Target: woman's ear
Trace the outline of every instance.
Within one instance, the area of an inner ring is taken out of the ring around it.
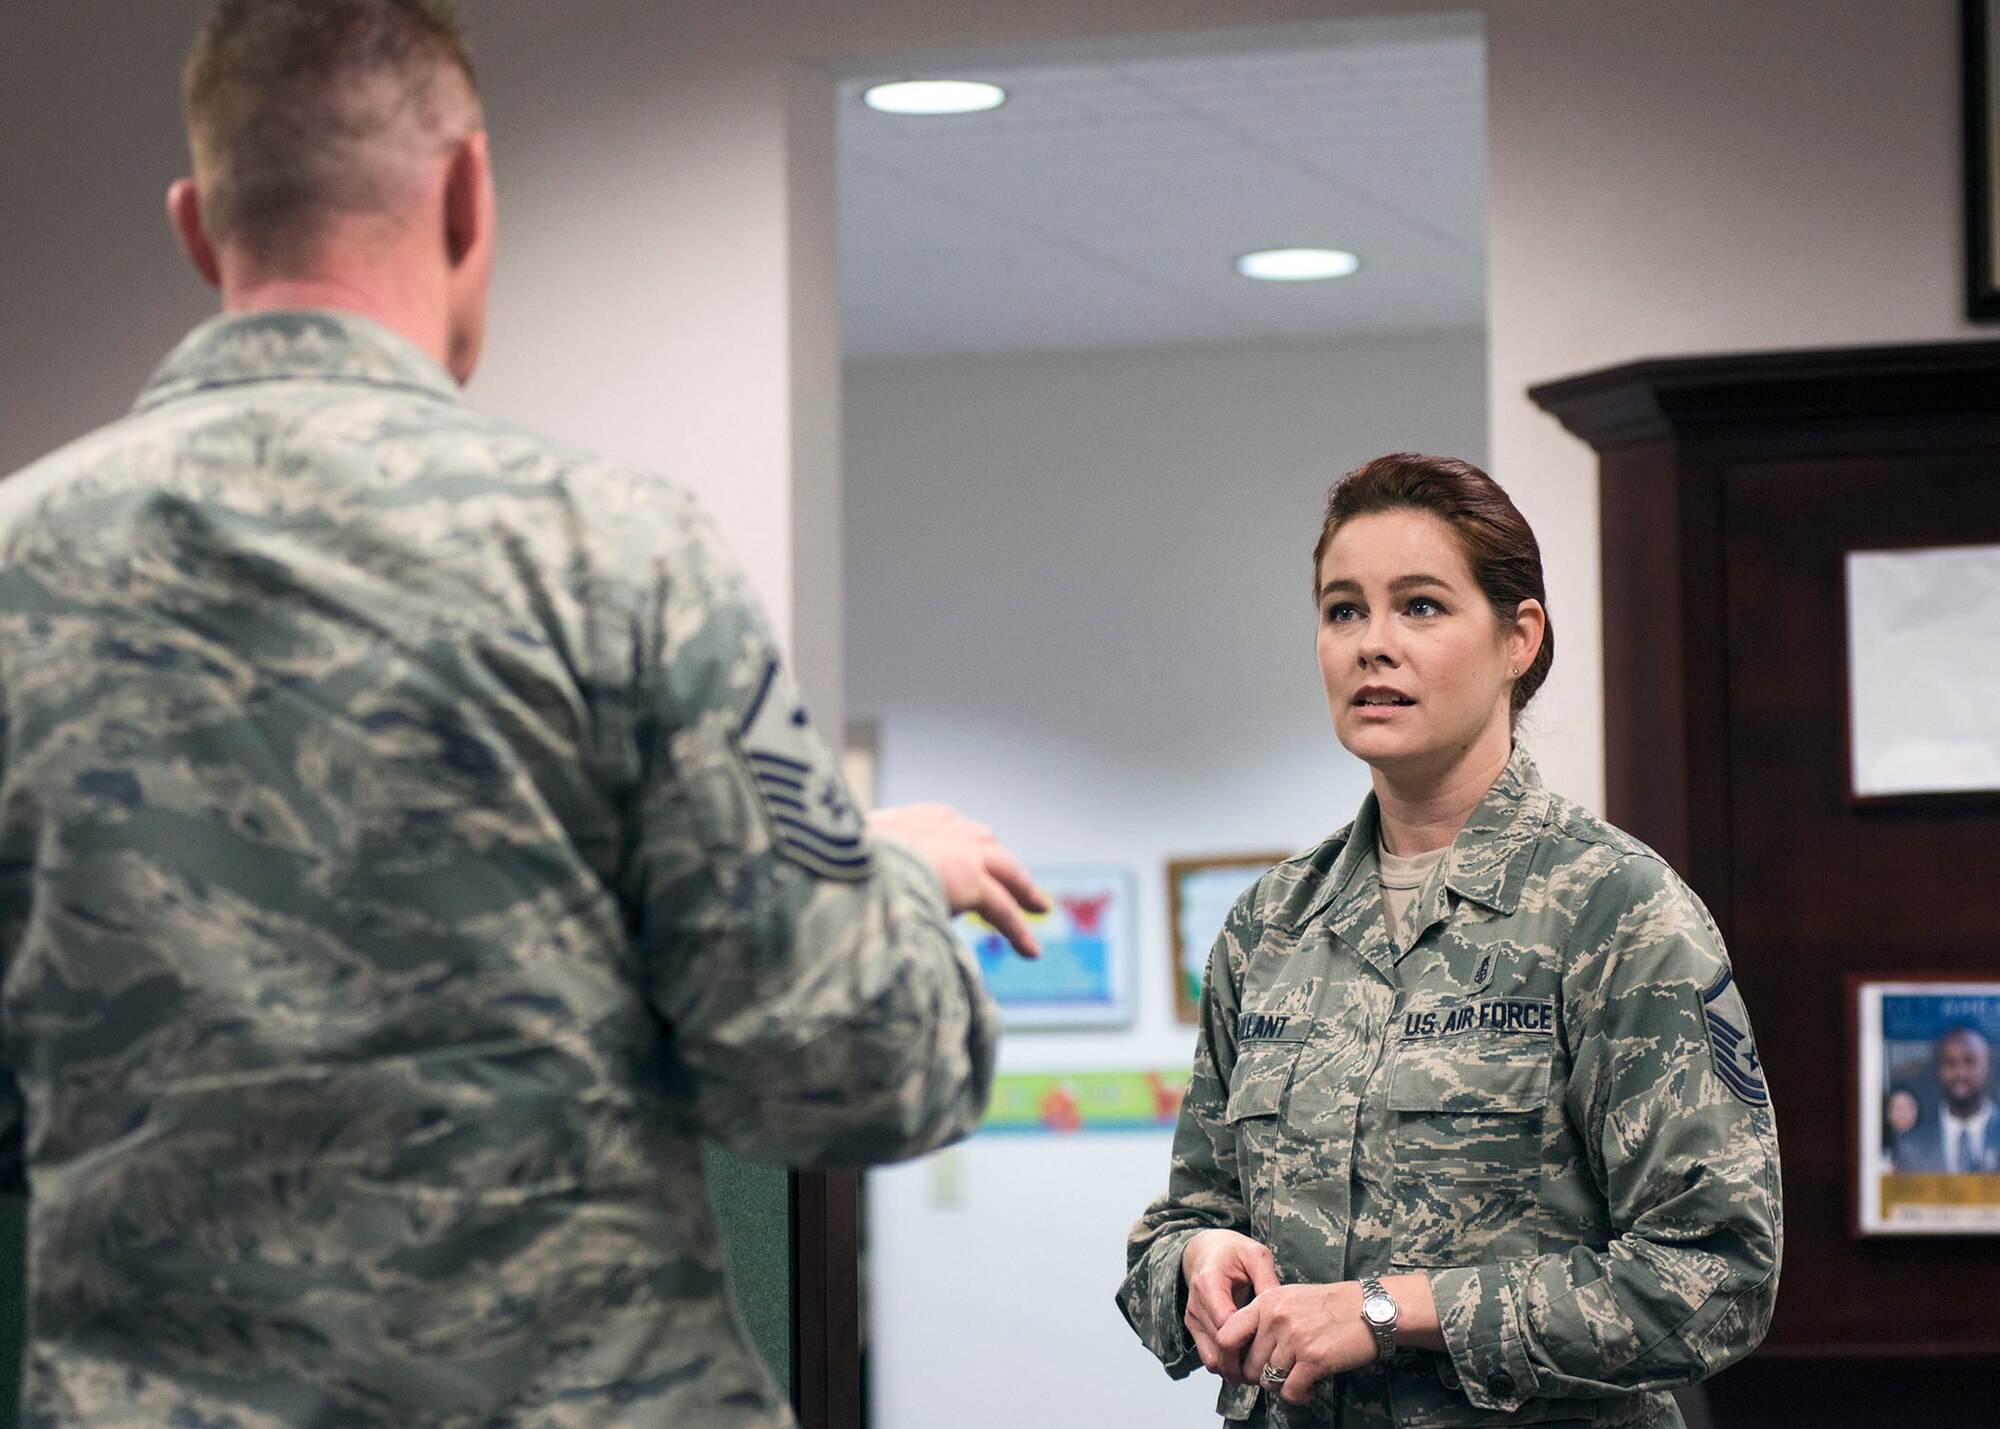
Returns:
[[[1540,601],[1530,598],[1520,602],[1506,638],[1510,657],[1509,664],[1516,677],[1526,672],[1533,664],[1540,651],[1546,633],[1547,619],[1545,609]]]

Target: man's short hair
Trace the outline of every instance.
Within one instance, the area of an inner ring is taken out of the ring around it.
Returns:
[[[269,261],[300,256],[335,213],[392,213],[420,148],[442,149],[481,125],[473,66],[457,22],[446,0],[221,0],[198,37],[183,74],[184,109],[205,227],[212,241],[241,243]]]
[[[1990,1055],[1991,1049],[1990,1040],[1982,1030],[1970,1024],[1959,1023],[1948,1027],[1937,1037],[1933,1045],[1935,1050],[1940,1052],[1949,1041],[1965,1041]]]

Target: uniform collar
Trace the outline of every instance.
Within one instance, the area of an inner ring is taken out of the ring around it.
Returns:
[[[298,309],[224,315],[196,327],[169,355],[144,387],[134,410],[143,411],[202,390],[273,380],[300,379],[356,383],[413,390],[456,403],[462,400],[458,385],[438,363],[411,342],[369,319],[333,309]]]
[[[1537,838],[1547,821],[1550,799],[1532,759],[1517,745],[1509,761],[1453,841],[1445,862],[1443,884],[1453,893],[1505,915],[1515,912],[1530,871]],[[1377,893],[1375,848],[1380,820],[1378,800],[1370,791],[1303,922],[1308,923],[1331,911],[1336,931],[1363,923],[1357,915]]]
[[[1517,745],[1502,772],[1454,840],[1449,856],[1445,884],[1451,891],[1507,916],[1515,912],[1531,868],[1536,844],[1549,816],[1550,799],[1532,759]]]

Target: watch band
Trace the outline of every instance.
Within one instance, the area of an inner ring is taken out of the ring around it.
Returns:
[[[1390,1359],[1394,1353],[1399,1315],[1399,1308],[1377,1277],[1364,1277],[1359,1282],[1363,1297],[1361,1315],[1362,1320],[1373,1336],[1376,1344],[1378,1363]]]

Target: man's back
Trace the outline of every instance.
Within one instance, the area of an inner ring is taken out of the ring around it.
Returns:
[[[0,1030],[22,1101],[31,1202],[26,1424],[403,1425],[784,1424],[787,1416],[735,1325],[700,1170],[698,1133],[784,1160],[846,1163],[917,1152],[970,1126],[991,1059],[991,1014],[968,963],[938,954],[949,938],[936,879],[899,845],[871,841],[805,724],[753,602],[685,497],[471,413],[436,364],[372,323],[323,312],[223,318],[196,333],[157,376],[136,414],[0,486],[0,943],[8,952]]]

